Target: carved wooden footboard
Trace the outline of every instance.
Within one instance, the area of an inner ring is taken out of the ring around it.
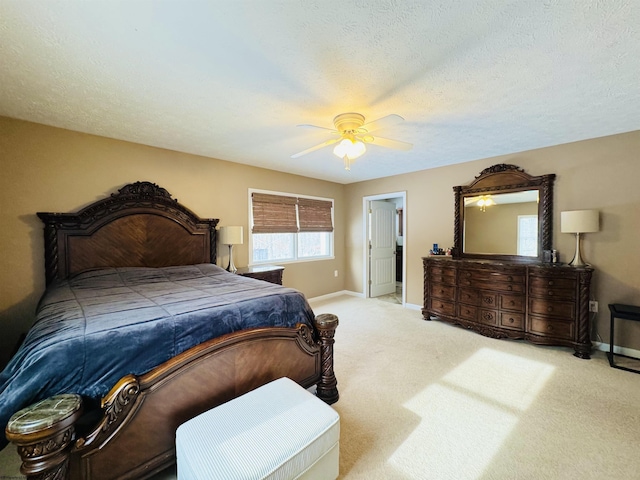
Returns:
[[[90,479],[94,480],[146,478],[175,463],[175,431],[179,425],[199,414],[277,378],[288,376],[306,388],[317,384],[316,394],[329,404],[338,400],[337,384],[333,369],[333,337],[339,320],[334,315],[322,314],[315,319],[316,332],[304,324],[295,328],[266,328],[242,331],[203,343],[187,351],[140,377],[130,375],[121,379],[102,402],[102,416],[92,428],[70,443],[69,432],[74,430],[68,421],[35,432],[7,435],[17,445],[23,460],[23,472],[31,479]]]

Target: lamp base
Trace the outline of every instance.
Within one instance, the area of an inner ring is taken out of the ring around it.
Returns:
[[[229,263],[226,270],[230,272],[234,273],[238,270],[237,269],[233,261],[233,245],[229,245]]]
[[[570,266],[579,267],[583,267],[588,265],[583,261],[581,257],[580,244],[580,233],[576,233],[576,251],[575,255],[573,259],[569,264]]]

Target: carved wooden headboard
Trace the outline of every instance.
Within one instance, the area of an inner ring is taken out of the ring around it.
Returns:
[[[219,219],[201,219],[171,196],[167,190],[149,182],[137,182],[125,186],[111,196],[96,202],[75,213],[54,213],[38,212],[38,216],[44,224],[46,285],[57,279],[64,279],[77,273],[94,268],[139,266],[158,267],[204,263],[216,263],[216,226]]]

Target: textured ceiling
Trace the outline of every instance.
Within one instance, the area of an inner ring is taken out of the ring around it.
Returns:
[[[640,129],[640,6],[637,0],[519,0],[434,0],[430,1],[360,0],[93,1],[0,0],[0,115],[190,153],[338,182],[348,183]],[[368,122],[395,112],[406,119],[403,123],[378,132],[381,136],[414,143],[413,151],[401,152],[373,146],[347,172],[328,147],[294,160],[289,156],[332,137],[327,131],[301,128],[297,124],[313,124],[331,128],[334,115],[352,111],[362,113]]]

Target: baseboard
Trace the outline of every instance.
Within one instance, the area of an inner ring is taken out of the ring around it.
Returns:
[[[619,354],[631,357],[640,359],[640,350],[624,347],[614,345],[614,349],[613,350],[615,354]],[[602,342],[592,342],[593,347],[597,350],[608,352],[610,351],[610,345]]]
[[[321,301],[326,300],[344,295],[347,295],[361,298],[365,298],[363,293],[345,290],[335,292],[328,294],[308,299],[309,302],[317,301]],[[422,305],[413,304],[405,303],[403,308],[420,311],[422,309]]]
[[[407,303],[405,303],[405,308],[412,310],[418,310],[418,311],[422,310],[422,305],[413,304]]]
[[[364,294],[357,292],[345,290],[335,292],[328,294],[315,297],[308,299],[308,301],[320,301],[329,299],[344,295],[356,296],[357,297],[364,298]]]

